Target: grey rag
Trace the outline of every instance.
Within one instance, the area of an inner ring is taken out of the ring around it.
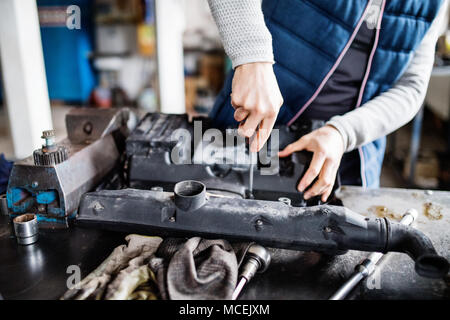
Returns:
[[[195,300],[204,299],[208,300],[217,299],[231,299],[232,294],[236,286],[238,274],[238,268],[250,244],[249,243],[237,244],[232,246],[225,240],[208,240],[195,237],[188,240],[171,238],[164,240],[159,247],[155,255],[150,262],[150,267],[155,274],[160,292],[161,297],[165,299],[180,300],[178,299]]]
[[[126,239],[127,245],[118,246],[104,262],[74,287],[68,290],[61,299],[108,299],[112,300],[137,299],[157,299],[156,294],[159,290],[159,296],[164,299],[230,299],[237,282],[238,268],[251,243],[239,243],[231,245],[226,240],[207,240],[199,238],[184,239],[170,238],[163,240],[158,237],[151,237],[136,235],[128,235]]]

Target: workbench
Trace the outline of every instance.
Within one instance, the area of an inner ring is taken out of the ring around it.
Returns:
[[[12,227],[7,216],[0,216],[0,292],[4,299],[57,299],[67,290],[66,281],[71,274],[67,274],[67,268],[72,265],[79,265],[82,278],[98,266],[111,252],[117,246],[124,243],[126,234],[113,232],[73,227],[68,230],[40,230],[38,243],[27,246],[18,246],[13,234]],[[367,256],[366,252],[350,251],[343,255],[329,256],[312,252],[299,252],[276,249],[269,249],[272,253],[272,264],[264,274],[258,274],[244,289],[241,299],[328,299],[352,273],[355,266]],[[337,191],[337,196],[346,207],[365,216],[384,217],[398,221],[407,209],[416,208],[420,214],[414,225],[430,237],[439,254],[450,260],[450,192],[384,188],[377,189],[343,186]],[[380,270],[359,285],[347,298],[354,299],[450,299],[450,276],[443,280],[435,280],[419,277],[414,270],[414,261],[404,254],[390,253],[382,261]]]

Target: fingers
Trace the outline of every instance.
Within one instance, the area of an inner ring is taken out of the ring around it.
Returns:
[[[285,149],[279,152],[278,155],[280,157],[286,157],[293,153],[293,152],[300,151],[306,148],[307,145],[309,140],[308,139],[308,135],[304,136],[300,139],[293,143],[288,145]]]
[[[250,138],[253,136],[258,125],[260,126],[257,137],[250,147],[253,152],[258,151],[262,148],[269,137],[279,111],[283,103],[283,98],[281,94],[273,68],[272,63],[262,62],[242,64],[235,69],[232,82],[231,105],[235,110],[234,117],[236,121],[241,122],[246,121],[239,126],[238,133],[242,136]]]
[[[230,103],[233,108],[236,109],[240,107],[239,104],[236,103],[236,98],[233,98],[233,94],[231,92],[230,97]]]
[[[241,107],[237,107],[234,114],[234,119],[238,122],[244,121],[248,116],[250,112]]]
[[[308,187],[319,174],[325,161],[326,157],[325,153],[321,152],[314,152],[312,160],[308,169],[298,185],[298,189],[301,193],[302,192]]]
[[[256,135],[254,135],[252,140],[250,144],[250,151],[252,152],[256,152],[260,151],[262,147],[263,147],[270,135],[274,125],[276,121],[276,117],[268,117],[270,118],[265,118],[260,124],[260,126]]]
[[[337,172],[338,172],[339,164],[330,163],[329,167],[323,169],[327,170],[324,174],[324,183],[326,187],[322,194],[321,200],[325,203],[328,199],[333,190],[334,185],[336,180]]]
[[[333,190],[334,183],[324,191],[322,195],[321,200],[322,202],[326,202],[328,199],[330,195]]]
[[[235,120],[239,122],[246,121],[239,125],[238,132],[241,136],[251,138],[250,145],[250,152],[259,152],[266,142],[270,135],[275,124],[276,120],[276,114],[264,115],[260,113],[256,112],[251,112],[247,110],[242,107],[238,107],[235,111],[234,116]]]
[[[259,114],[251,113],[245,121],[245,122],[240,124],[238,128],[238,134],[245,137],[250,138],[255,134],[255,130],[262,120],[262,118]]]
[[[337,168],[333,162],[333,161],[329,159],[325,161],[323,166],[320,171],[319,178],[313,186],[309,190],[304,193],[304,199],[307,200],[313,197],[318,195],[322,195],[321,200],[325,203],[329,196],[331,194],[337,172]]]

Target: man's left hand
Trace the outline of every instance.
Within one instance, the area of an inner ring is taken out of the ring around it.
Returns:
[[[289,145],[283,150],[279,152],[279,157],[286,157],[296,151],[306,150],[314,153],[309,167],[298,186],[298,191],[303,192],[318,176],[318,179],[313,186],[306,191],[303,198],[307,200],[315,196],[321,195],[321,201],[326,202],[331,193],[333,188],[340,162],[344,152],[344,143],[341,135],[337,129],[329,125],[327,125],[304,136],[295,142]]]

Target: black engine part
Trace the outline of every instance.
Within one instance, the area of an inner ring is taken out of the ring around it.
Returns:
[[[77,224],[84,226],[91,226],[127,232],[140,232],[170,237],[199,236],[206,238],[222,238],[234,241],[252,241],[271,247],[307,251],[314,251],[332,254],[340,254],[350,249],[354,250],[384,252],[391,251],[404,252],[414,259],[416,272],[421,276],[433,278],[442,278],[448,273],[449,265],[446,259],[438,255],[428,237],[419,231],[381,218],[366,218],[343,207],[324,205],[309,207],[294,207],[282,201],[272,201],[254,200],[226,197],[207,191],[203,183],[195,181],[183,181],[175,186],[175,193],[132,189],[108,190],[85,194],[81,201]]]
[[[237,135],[235,130],[222,130],[223,136],[223,141],[210,141],[205,135],[211,127],[210,120],[206,118],[199,118],[190,123],[186,115],[175,115],[155,113],[146,115],[140,122],[135,130],[131,133],[126,142],[126,149],[128,160],[128,169],[129,187],[139,189],[150,189],[154,187],[161,187],[166,191],[172,191],[176,183],[183,180],[197,180],[205,184],[208,189],[245,198],[249,197],[247,188],[249,184],[249,163],[242,163],[238,161],[232,164],[218,164],[217,158],[207,162],[198,161],[199,153],[199,142],[195,138],[201,135],[203,147],[209,145],[212,154],[220,155],[229,154],[233,152],[225,143],[228,139],[232,140]],[[310,152],[296,152],[286,158],[278,158],[275,153],[315,128],[316,124],[312,123],[291,128],[287,126],[277,126],[279,139],[275,144],[270,139],[266,145],[268,156],[277,158],[272,169],[276,174],[267,174],[268,164],[259,158],[254,174],[252,198],[256,199],[277,201],[281,197],[289,198],[293,206],[308,206],[321,204],[319,196],[305,201],[302,193],[297,192],[297,185],[308,167],[312,157]],[[171,154],[176,147],[181,149],[185,154],[184,163],[174,163],[171,158]],[[189,141],[184,141],[184,146],[180,148],[180,140],[174,138],[175,130],[183,129],[188,135]],[[237,142],[235,148],[248,154],[248,147]],[[333,190],[340,186],[338,177]],[[273,150],[274,145],[277,149]]]

